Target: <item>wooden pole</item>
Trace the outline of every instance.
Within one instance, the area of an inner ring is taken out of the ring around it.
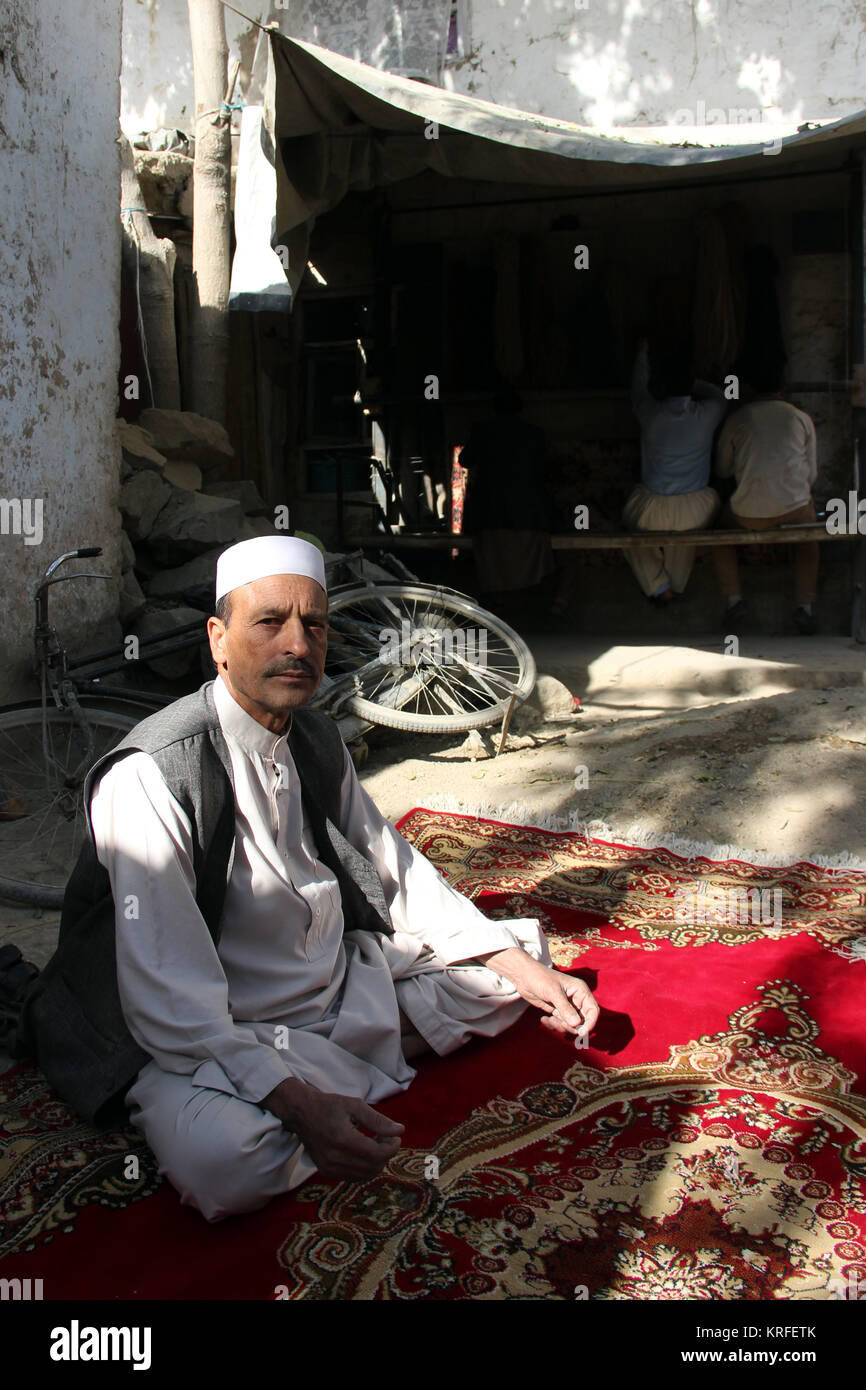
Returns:
[[[231,129],[230,113],[223,111],[227,88],[228,50],[221,0],[188,0],[196,106],[193,217],[193,302],[191,307],[189,407],[194,411],[225,424],[229,339],[228,302],[230,275],[230,207]]]

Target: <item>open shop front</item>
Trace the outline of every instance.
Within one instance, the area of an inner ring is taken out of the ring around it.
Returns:
[[[292,401],[283,479],[300,526],[347,545],[384,528],[431,541],[410,559],[419,572],[477,592],[470,551],[449,548],[444,534],[459,526],[461,474],[454,460],[474,427],[490,416],[495,390],[505,381],[519,391],[525,420],[545,432],[554,532],[572,533],[578,506],[590,531],[618,531],[624,502],[639,474],[639,434],[629,403],[629,384],[637,339],[647,336],[652,355],[687,342],[696,374],[737,391],[757,361],[782,353],[789,399],[814,418],[818,440],[817,504],[856,488],[855,445],[859,416],[850,384],[863,355],[862,157],[866,136],[863,116],[776,140],[756,126],[740,133],[753,143],[715,147],[607,138],[577,127],[505,109],[373,70],[328,52],[274,36],[272,94],[278,192],[275,242],[286,248],[294,300],[287,386]],[[563,556],[573,614],[583,627],[614,625],[635,592],[621,553],[604,550]],[[845,544],[827,561],[825,581],[842,596],[850,590],[851,549]],[[695,626],[712,589],[710,557],[700,553],[693,583]],[[749,556],[785,583],[784,548]]]

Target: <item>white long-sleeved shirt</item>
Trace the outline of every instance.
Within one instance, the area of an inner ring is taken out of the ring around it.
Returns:
[[[360,932],[344,937],[339,885],[318,858],[303,808],[299,778],[285,738],[267,730],[242,709],[219,678],[214,683],[215,704],[231,757],[236,803],[235,848],[217,947],[196,905],[190,822],[148,754],[129,754],[101,778],[90,805],[98,856],[109,873],[117,912],[117,967],[120,998],[130,1033],[164,1070],[195,1075],[195,1081],[257,1103],[289,1075],[322,1089],[364,1096],[371,1103],[405,1087],[415,1074],[403,1058],[394,980],[468,961],[484,954],[521,945],[538,959],[544,950],[536,920],[490,921],[448,885],[431,864],[405,841],[364,793],[347,752],[341,788],[342,833],[376,866],[388,901],[395,936]],[[448,1020],[412,1019],[437,1050],[449,1050]],[[492,997],[506,985],[493,971],[484,971]]]
[[[812,485],[817,478],[817,451],[815,426],[810,416],[788,402],[778,399],[765,399],[746,404],[727,420],[721,432],[717,449],[716,470],[721,477],[734,475],[738,485],[730,499],[731,510],[739,516],[772,518],[796,510],[810,501]]]
[[[641,427],[641,478],[645,486],[656,495],[678,495],[698,491],[707,486],[711,470],[713,436],[725,413],[726,404],[723,392],[710,382],[695,381],[692,396],[675,396],[659,401],[649,390],[649,357],[645,347],[636,354],[631,386],[632,407]]]

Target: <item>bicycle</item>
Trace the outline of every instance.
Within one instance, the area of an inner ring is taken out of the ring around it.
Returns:
[[[360,552],[332,558],[327,566],[329,587],[341,566],[353,577],[329,590],[330,634],[325,676],[311,704],[342,720],[348,711],[367,728],[372,724],[430,733],[463,731],[503,720],[503,736],[514,703],[532,692],[536,666],[528,647],[512,629],[456,590],[422,584],[395,556],[384,557],[387,567],[375,565]],[[68,561],[101,555],[100,548],[88,547],[62,554],[51,564],[36,589],[35,651],[41,698],[0,709],[0,897],[13,902],[56,909],[62,905],[65,886],[87,829],[80,798],[87,770],[145,716],[173,702],[174,696],[108,684],[103,677],[196,645],[210,658],[201,620],[141,640],[133,654],[125,644],[70,661],[49,616],[49,591],[54,584],[77,579],[112,579],[99,573],[55,574]],[[211,612],[210,586],[202,586],[202,593],[184,596]],[[385,629],[402,640],[402,649],[388,653]]]
[[[335,714],[346,709],[358,717],[390,728],[427,733],[463,732],[505,719],[517,701],[527,698],[535,685],[536,669],[530,648],[508,624],[479,607],[469,596],[444,586],[379,582],[368,587],[344,586],[329,592],[328,682],[314,700]]]
[[[201,642],[200,622],[141,640],[137,656],[129,656],[125,644],[71,661],[49,619],[49,592],[55,584],[80,579],[113,580],[114,576],[87,571],[60,576],[55,571],[72,559],[90,559],[103,553],[100,547],[86,547],[60,555],[51,563],[35,591],[35,654],[40,686],[40,700],[23,701],[0,710],[0,898],[25,905],[60,908],[65,886],[86,831],[79,797],[87,770],[145,716],[171,702],[172,696],[104,683],[103,676]]]

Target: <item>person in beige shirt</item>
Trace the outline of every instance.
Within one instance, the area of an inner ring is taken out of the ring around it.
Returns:
[[[717,444],[716,472],[721,478],[733,476],[737,485],[722,515],[722,524],[752,530],[770,529],[792,523],[817,520],[811,490],[817,475],[816,431],[810,416],[782,398],[781,382],[771,379],[760,384],[771,389],[734,413],[725,423]],[[819,553],[818,542],[803,542],[795,546],[796,605],[793,623],[802,634],[813,634],[818,628],[812,609],[816,596]],[[724,546],[714,549],[717,577],[727,605],[723,623],[727,630],[747,613],[742,594],[736,548]]]

